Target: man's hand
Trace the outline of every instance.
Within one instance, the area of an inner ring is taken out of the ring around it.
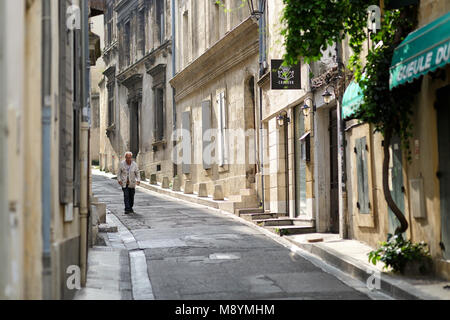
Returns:
[[[136,182],[137,186],[140,186],[140,181],[138,181]]]
[[[118,183],[122,186],[123,185],[122,181],[119,180]]]

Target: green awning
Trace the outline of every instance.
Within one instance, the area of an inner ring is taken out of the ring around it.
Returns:
[[[409,34],[401,44],[395,49],[390,70],[390,89],[407,82],[411,82],[419,77],[446,65],[448,63],[450,63],[450,12],[449,12],[425,26]]]
[[[364,98],[362,90],[360,86],[354,81],[352,81],[347,88],[343,96],[342,105],[342,119],[351,118],[355,112],[363,102]]]

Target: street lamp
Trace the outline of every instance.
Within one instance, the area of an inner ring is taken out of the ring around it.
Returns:
[[[284,126],[286,124],[290,123],[290,118],[286,115],[288,114],[282,115],[284,114],[279,114],[276,119],[277,119],[277,122],[279,126],[280,127]]]
[[[264,13],[266,0],[247,0],[251,16],[257,20],[259,20]],[[259,3],[259,9],[258,6],[258,1]]]
[[[324,101],[327,105],[328,104],[331,102],[333,96],[328,90],[330,86],[329,85],[325,90],[325,91],[322,95],[323,99],[324,97]],[[333,87],[333,91],[334,89],[334,87],[332,86],[330,87]]]
[[[313,99],[308,97],[304,101],[305,104],[303,105],[302,110],[304,116],[308,116],[310,112],[311,108],[310,105],[307,104],[307,101],[310,100],[312,104],[312,110],[314,114],[316,110],[316,107],[314,103]]]

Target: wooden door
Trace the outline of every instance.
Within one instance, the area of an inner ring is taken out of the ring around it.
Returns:
[[[337,118],[337,108],[335,107],[330,109],[329,116],[330,121],[329,124],[330,146],[330,210],[330,231],[335,233],[339,233],[339,202],[338,163],[338,151]]]

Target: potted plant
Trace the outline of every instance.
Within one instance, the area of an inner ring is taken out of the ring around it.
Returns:
[[[393,235],[389,234],[386,242],[380,243],[380,247],[368,254],[369,262],[371,262],[375,265],[379,261],[385,262],[384,269],[391,267],[394,272],[400,273],[406,275],[422,275],[430,273],[432,269],[432,260],[426,243],[422,242],[414,243],[409,240],[405,240],[401,234]]]

